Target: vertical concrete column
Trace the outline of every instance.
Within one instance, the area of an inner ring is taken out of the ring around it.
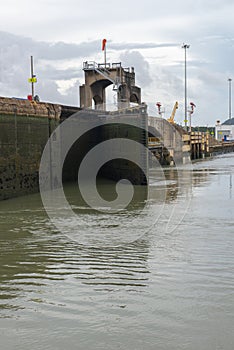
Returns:
[[[122,84],[119,88],[117,94],[118,105],[118,109],[122,109],[127,108],[130,106],[130,95],[129,90],[126,84]]]
[[[101,82],[98,85],[97,83],[92,85],[90,91],[91,89],[91,97],[90,95],[91,101],[91,105],[89,106],[92,106],[92,100],[94,100],[95,105],[95,109],[101,110],[105,110],[106,104],[106,97],[105,88]]]
[[[81,87],[80,85],[80,107],[83,108],[88,108],[92,106],[92,95],[90,86],[86,85],[82,85]]]

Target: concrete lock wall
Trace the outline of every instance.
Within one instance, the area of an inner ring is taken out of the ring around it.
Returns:
[[[149,126],[154,128],[158,135],[159,134],[160,134],[160,138],[162,141],[164,145],[165,149],[167,149],[169,154],[175,162],[181,162],[183,157],[182,148],[183,144],[182,137],[182,132],[183,132],[182,128],[178,128],[174,125],[170,123],[166,120],[162,118],[156,117],[150,117],[149,115],[148,120]]]
[[[0,97],[0,200],[11,198],[37,192],[39,189],[39,169],[41,156],[48,139],[55,128],[64,120],[81,109],[80,108],[43,103],[36,103],[25,100],[9,99]],[[143,130],[130,126],[104,126],[97,130],[85,135],[71,151],[71,157],[67,157],[63,170],[63,181],[73,181],[77,175],[77,163],[74,167],[74,159],[78,160],[78,165],[88,150],[103,140],[111,139],[115,137],[126,137],[140,142],[145,145],[147,144],[147,115],[139,115],[139,127],[142,123]],[[102,170],[101,175],[113,180],[118,180],[126,177],[135,184],[141,185],[147,183],[142,170],[135,167],[132,163],[127,161],[121,162],[117,161],[108,163]],[[141,164],[147,173],[147,154],[139,155]],[[116,118],[119,122],[119,114],[117,111]],[[109,118],[108,111],[105,118]],[[93,117],[98,118],[98,113]],[[101,116],[103,119],[103,112]]]
[[[73,145],[67,155],[63,168],[63,182],[72,181],[77,182],[78,170],[81,163],[85,155],[95,146],[105,141],[123,138],[139,142],[145,146],[147,143],[147,116],[139,113],[128,114],[116,112],[111,113],[111,115],[107,112],[98,113],[98,111],[84,111],[81,114],[81,118],[78,123],[88,123],[88,127],[92,125],[92,118],[100,119],[100,125],[92,129],[80,137]],[[144,172],[147,174],[148,170],[147,155],[147,148],[141,155],[140,153],[138,161],[142,168],[137,167],[134,163],[126,159],[120,159],[121,149],[117,149],[116,146],[111,147],[111,142],[109,147],[105,149],[106,155],[112,160],[102,164],[103,165],[98,173],[98,177],[106,178],[115,181],[126,178],[136,185],[144,185],[148,182]],[[130,159],[132,154],[136,155],[136,149],[132,148],[129,152]],[[99,158],[101,164],[104,155],[100,153]],[[107,119],[112,119],[110,124]],[[130,123],[126,124],[129,118]],[[124,123],[120,123],[122,119]]]
[[[0,114],[0,200],[6,199],[30,193],[37,192],[39,188],[38,182],[39,166],[42,152],[50,134],[58,124],[58,120],[39,117],[33,117],[22,115],[6,115]]]
[[[126,179],[130,180],[132,184],[137,185],[146,185],[148,181],[148,153],[146,147],[139,155],[134,147],[138,142],[145,146],[147,145],[147,116],[141,115],[134,115],[135,126],[128,124],[107,125],[103,127],[102,132],[102,141],[110,139],[121,138],[136,141],[132,143],[132,149],[129,149],[130,158],[133,153],[138,156],[138,160],[140,167],[130,160],[124,159],[119,159],[115,156],[112,162],[107,163],[102,169],[101,174],[102,175],[107,178],[117,181],[121,179]],[[110,155],[113,150],[110,149]]]
[[[37,192],[39,188],[39,168],[41,156],[45,145],[51,133],[58,126],[61,113],[61,106],[48,103],[39,103],[22,99],[8,98],[0,97],[0,200],[6,199],[30,193]]]

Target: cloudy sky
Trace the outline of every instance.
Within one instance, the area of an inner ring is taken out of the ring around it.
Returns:
[[[107,58],[109,62],[122,62],[123,67],[134,66],[136,74],[136,84],[142,88],[142,100],[148,104],[151,116],[158,114],[155,105],[159,100],[165,109],[165,117],[169,117],[175,101],[179,101],[179,108],[176,115],[176,121],[181,124],[184,119],[184,51],[181,47],[183,43],[190,44],[187,54],[187,66],[188,104],[191,100],[197,106],[193,117],[193,125],[214,125],[217,119],[224,121],[228,116],[228,78],[234,78],[234,0],[145,0],[139,2],[135,0],[101,0],[97,1],[65,0],[10,0],[1,3],[0,20],[0,96],[25,97],[31,92],[28,80],[30,76],[30,55],[34,56],[34,69],[38,80],[35,89],[41,100],[72,105],[79,105],[79,85],[84,82],[82,67],[82,63],[87,60],[103,62],[103,53],[101,49],[101,40],[107,38]],[[110,91],[108,94],[110,101],[115,98]]]

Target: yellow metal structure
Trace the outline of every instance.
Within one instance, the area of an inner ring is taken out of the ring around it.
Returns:
[[[31,77],[33,78],[29,78],[28,81],[30,83],[36,83],[37,82],[37,78],[35,77]]]
[[[154,147],[159,145],[160,143],[160,139],[156,137],[148,137],[148,146],[150,147]]]
[[[175,123],[174,119],[176,111],[178,108],[178,102],[176,101],[171,114],[170,118],[167,119],[167,121],[173,124]]]

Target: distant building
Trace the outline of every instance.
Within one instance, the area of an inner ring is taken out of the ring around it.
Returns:
[[[217,140],[222,141],[229,141],[234,140],[234,118],[229,118],[231,119],[228,119],[223,123],[221,125],[220,121],[217,121],[215,129],[215,136]]]

